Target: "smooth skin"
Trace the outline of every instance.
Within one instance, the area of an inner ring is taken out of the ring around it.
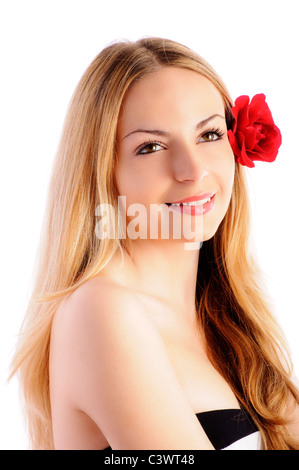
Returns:
[[[131,257],[125,251],[123,260],[116,254],[108,266],[97,276],[80,287],[64,300],[55,316],[52,331],[50,355],[50,387],[55,449],[103,449],[110,446],[114,449],[214,449],[196,417],[197,412],[229,408],[239,408],[239,404],[229,386],[208,360],[203,336],[196,321],[195,300],[195,287],[199,250],[184,250],[184,240],[137,240],[130,240]],[[118,148],[116,178],[119,194],[126,196],[128,205],[136,202],[144,204],[173,202],[196,194],[216,192],[214,209],[203,216],[204,240],[211,238],[215,233],[225,214],[230,200],[234,175],[234,156],[228,141],[222,97],[212,83],[197,73],[184,69],[169,67],[145,76],[130,89],[125,98],[118,128]],[[221,139],[213,130],[221,129]],[[214,115],[203,125],[198,124]]]

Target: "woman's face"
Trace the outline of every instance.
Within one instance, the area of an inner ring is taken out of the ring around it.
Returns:
[[[201,236],[203,241],[209,239],[214,235],[228,208],[233,185],[235,164],[232,150],[228,140],[223,100],[217,89],[209,80],[197,73],[183,68],[165,67],[158,71],[147,75],[135,83],[126,94],[123,104],[117,132],[118,156],[115,176],[119,195],[126,196],[126,207],[136,203],[141,204],[149,211],[151,204],[159,205],[164,211],[180,213],[180,216],[199,220],[203,231]]]

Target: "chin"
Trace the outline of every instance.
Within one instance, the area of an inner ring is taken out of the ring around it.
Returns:
[[[213,230],[205,231],[204,229],[203,238],[202,242],[203,241],[207,241],[214,237],[214,236],[216,233],[219,227],[219,226]]]

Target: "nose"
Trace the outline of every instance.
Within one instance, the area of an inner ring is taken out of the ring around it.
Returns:
[[[191,146],[187,145],[181,145],[178,149],[172,160],[173,164],[173,173],[176,180],[180,182],[201,181],[204,177],[208,175],[208,171],[205,164],[198,151],[196,147]]]

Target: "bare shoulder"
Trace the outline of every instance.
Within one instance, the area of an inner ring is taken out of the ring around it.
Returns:
[[[148,341],[158,340],[159,336],[146,311],[144,305],[135,293],[107,278],[96,277],[86,282],[70,295],[64,299],[55,316],[52,329],[52,345],[55,352],[55,345],[60,354],[60,348],[65,349],[64,356],[74,355],[80,346],[87,351],[91,351],[93,346],[96,347],[100,362],[107,358],[104,354],[106,350],[112,361],[115,356],[119,354],[126,343],[133,344],[135,338],[134,350],[137,354],[138,343],[142,348],[142,343],[138,342],[144,334]]]
[[[82,362],[87,362],[91,373],[96,366],[98,371],[103,363],[114,368],[113,362],[117,359],[118,363],[121,363],[124,371],[129,363],[125,361],[124,348],[129,353],[128,349],[132,347],[132,353],[138,354],[138,349],[143,347],[145,338],[148,342],[159,341],[159,335],[151,322],[143,304],[135,293],[106,278],[96,277],[83,284],[63,301],[54,318],[52,330],[52,357],[55,358],[55,350],[58,356],[62,356],[70,361],[76,360],[76,366],[78,370]],[[97,355],[97,361],[92,361],[87,355]],[[80,361],[75,357],[80,354]],[[85,369],[86,364],[82,364]]]
[[[108,326],[121,328],[126,325],[126,322],[136,318],[137,312],[139,320],[148,318],[143,304],[135,293],[129,290],[109,279],[101,277],[95,277],[82,285],[63,301],[57,313],[55,321],[59,323],[71,322],[72,332],[75,333],[75,329],[79,328],[80,335],[83,333],[82,328],[86,331],[97,324],[102,327],[110,328]]]
[[[54,320],[51,347],[52,392],[53,400],[56,404],[64,400],[64,405],[57,405],[57,410],[69,403],[92,419],[113,449],[190,449],[211,448],[211,445],[183,394],[182,389],[176,377],[160,335],[141,301],[135,293],[107,279],[95,278],[80,287],[63,302]]]

